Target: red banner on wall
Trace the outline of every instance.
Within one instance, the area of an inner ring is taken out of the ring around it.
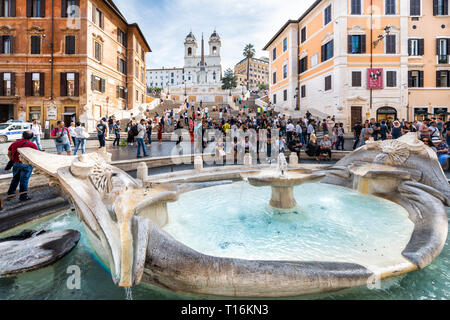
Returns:
[[[368,89],[383,89],[383,69],[381,68],[370,68],[369,67],[367,76],[368,82],[367,80],[368,85]]]

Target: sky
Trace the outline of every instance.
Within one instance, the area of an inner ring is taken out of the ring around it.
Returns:
[[[215,28],[221,39],[222,44],[221,53],[223,70],[229,68],[233,69],[235,64],[243,59],[243,49],[247,43],[252,43],[256,51],[255,57],[269,56],[269,54],[261,49],[289,19],[298,19],[315,0],[113,0],[129,23],[138,23],[153,52],[147,54],[147,68],[165,68],[184,67],[184,40],[188,33],[192,30],[198,42],[199,49],[202,31],[204,33],[206,53],[208,49],[207,41]]]

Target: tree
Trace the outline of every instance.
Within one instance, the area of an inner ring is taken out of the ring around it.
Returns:
[[[222,79],[222,89],[225,90],[236,88],[237,84],[237,79],[233,72],[229,67],[227,70],[226,68],[224,75]]]
[[[269,85],[267,84],[260,84],[258,88],[259,88],[260,92],[261,91],[265,90],[269,88]]]
[[[249,90],[249,78],[250,64],[250,60],[253,58],[255,54],[255,50],[253,44],[248,43],[244,48],[243,55],[246,57],[247,61],[247,81],[246,79],[247,85],[247,90]]]

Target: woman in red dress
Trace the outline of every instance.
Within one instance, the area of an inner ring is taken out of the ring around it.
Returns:
[[[158,132],[157,137],[159,141],[160,144],[162,144],[162,128],[161,124],[158,124]]]

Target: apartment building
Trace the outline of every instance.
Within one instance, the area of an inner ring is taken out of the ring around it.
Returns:
[[[145,102],[146,85],[145,73],[146,65],[145,54],[152,51],[137,24],[129,24],[111,0],[63,0],[59,1],[31,0],[2,0],[0,8],[0,122],[13,118],[28,121],[37,119],[48,128],[54,125],[59,119],[69,122],[84,113],[89,113],[88,118],[98,119],[117,110],[134,108]]]
[[[444,95],[448,101],[448,89],[436,89],[434,84],[427,94],[425,88],[409,90],[417,83],[421,85],[420,78],[421,72],[415,73],[427,67],[426,63],[434,64],[432,71],[428,71],[427,84],[431,86],[431,76],[436,81],[438,75],[437,71],[445,71],[445,65],[436,67],[438,57],[431,43],[437,44],[437,39],[444,39],[449,33],[450,21],[447,10],[448,0],[317,0],[299,19],[288,21],[275,35],[264,48],[270,55],[270,101],[277,109],[287,114],[304,113],[308,110],[315,115],[321,117],[334,114],[350,130],[356,123],[368,118],[375,118],[379,120],[412,119],[415,107],[422,110],[424,103],[419,100],[418,95],[436,96],[437,101],[429,101],[432,105],[437,103],[439,108],[444,108],[439,101]],[[412,45],[424,45],[423,41],[412,41],[427,38],[426,44],[430,57],[408,55]],[[421,11],[419,21],[415,21],[417,8]],[[439,26],[425,27],[440,21]],[[444,84],[446,73],[442,72],[442,79]],[[444,57],[448,51],[440,51]],[[435,6],[441,6],[440,12]]]
[[[184,68],[163,68],[157,69],[147,69],[147,85],[150,87],[168,88],[178,86],[184,85]]]
[[[249,88],[253,89],[257,89],[259,85],[264,84],[268,84],[269,78],[269,59],[265,57],[258,58],[251,58],[249,67],[248,65],[248,59],[246,58],[237,63],[234,68],[234,74],[237,79],[237,86],[242,86],[240,85],[246,86],[247,82],[247,68],[249,68]]]

